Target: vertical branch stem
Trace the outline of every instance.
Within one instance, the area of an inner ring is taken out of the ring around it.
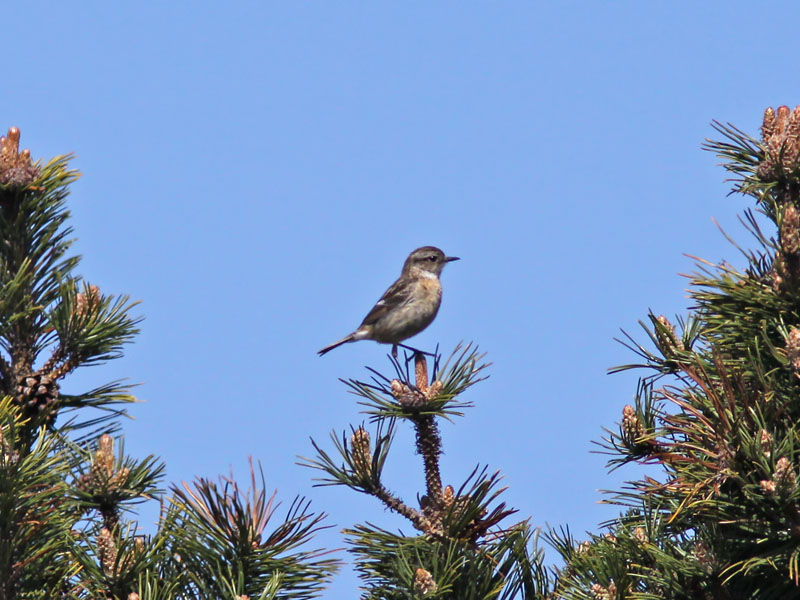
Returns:
[[[417,451],[423,456],[427,492],[428,496],[437,506],[441,504],[442,494],[442,486],[439,465],[439,457],[441,453],[441,437],[433,416],[429,415],[421,415],[414,420],[416,432],[416,443]]]
[[[442,452],[441,448],[442,444],[440,434],[434,416],[421,414],[412,419],[415,427],[417,452],[423,457],[427,492],[428,497],[438,508],[442,502],[442,487],[439,463],[439,458]],[[424,395],[428,388],[428,377],[427,362],[424,356],[418,352],[415,356],[415,364],[416,386]]]
[[[415,363],[415,368],[416,386],[423,394],[427,391],[428,385],[428,375],[427,362],[424,356],[421,352],[416,352],[414,357]]]

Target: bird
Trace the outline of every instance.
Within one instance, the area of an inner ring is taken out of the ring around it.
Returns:
[[[358,328],[350,334],[318,351],[320,356],[344,344],[361,340],[372,340],[379,343],[392,344],[392,355],[397,358],[397,347],[403,341],[419,333],[429,326],[436,316],[441,303],[442,291],[440,275],[445,265],[450,262],[459,260],[459,257],[447,256],[439,248],[432,246],[423,246],[412,251],[405,261],[400,276],[386,291],[366,316]]]

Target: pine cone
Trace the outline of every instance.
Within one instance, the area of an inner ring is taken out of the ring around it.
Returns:
[[[98,443],[98,447],[95,452],[90,470],[79,478],[76,484],[77,488],[84,492],[92,495],[97,498],[112,495],[124,487],[130,474],[130,469],[126,467],[116,470],[113,440],[109,434],[103,434]]]
[[[639,419],[633,406],[627,404],[623,409],[622,430],[627,442],[631,444],[635,444],[637,438],[644,435],[644,428]]]
[[[792,370],[797,377],[800,377],[800,328],[796,327],[792,327],[787,338],[786,351],[790,366]]]
[[[10,127],[7,137],[0,137],[0,185],[16,188],[25,188],[39,176],[40,169],[32,163],[29,150],[19,151],[20,132],[18,128]]]
[[[428,401],[425,395],[421,392],[412,388],[396,379],[391,381],[391,388],[393,396],[403,408],[411,410],[417,410],[422,408]]]
[[[370,478],[372,474],[372,452],[370,446],[370,435],[363,427],[359,427],[351,437],[351,443],[353,464],[356,474],[365,478]]]
[[[766,182],[780,180],[784,174],[794,174],[800,164],[800,105],[791,110],[786,106],[780,106],[777,111],[771,108],[766,108],[762,128],[762,142],[767,152],[764,161],[759,165],[757,173],[760,179]]]
[[[34,419],[44,418],[49,426],[56,418],[59,395],[59,387],[57,383],[45,375],[30,374],[17,376],[14,398],[15,403],[23,409],[23,416]]]
[[[416,568],[413,586],[415,594],[422,597],[438,592],[438,585],[429,571],[422,568]]]
[[[112,533],[107,528],[103,528],[98,535],[96,541],[96,552],[102,568],[106,575],[113,575],[115,572],[115,566],[117,555],[117,549],[116,542]]]

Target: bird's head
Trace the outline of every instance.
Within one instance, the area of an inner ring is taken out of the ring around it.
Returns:
[[[457,257],[448,257],[438,248],[431,246],[425,246],[415,250],[409,255],[404,264],[403,269],[403,274],[407,274],[412,271],[419,271],[432,274],[438,277],[446,263],[460,259]]]

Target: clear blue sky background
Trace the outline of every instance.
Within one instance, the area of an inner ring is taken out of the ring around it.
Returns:
[[[600,488],[615,488],[626,473],[606,474],[603,457],[589,453],[603,426],[612,426],[635,392],[635,375],[606,376],[605,370],[632,357],[612,339],[621,327],[633,331],[649,309],[669,315],[686,311],[685,280],[677,274],[693,270],[684,252],[712,259],[739,259],[711,222],[714,217],[746,243],[734,217],[747,203],[729,191],[715,157],[699,149],[715,118],[756,134],[764,107],[799,103],[796,3],[549,2],[469,3],[235,2],[85,3],[18,2],[4,7],[1,127],[20,126],[24,145],[38,158],[73,151],[82,176],[70,199],[84,276],[107,292],[125,293],[142,300],[143,332],[124,359],[77,376],[71,386],[125,376],[144,383],[125,429],[127,449],[135,456],[159,455],[167,462],[169,482],[235,471],[244,481],[248,455],[263,461],[268,481],[286,502],[300,492],[336,526],[317,538],[318,545],[342,547],[339,529],[365,520],[410,530],[374,500],[345,489],[311,487],[313,472],[295,465],[296,456],[311,454],[309,435],[320,441],[362,419],[354,399],[336,378],[365,376],[364,364],[387,369],[386,348],[362,341],[319,358],[315,350],[351,331],[394,278],[409,250],[430,243],[463,258],[444,272],[445,295],[439,318],[414,344],[449,349],[460,340],[475,340],[494,363],[489,380],[468,392],[476,407],[454,425],[444,425],[444,481],[458,485],[478,462],[505,472],[506,500],[537,525],[569,524],[579,534],[615,514],[614,508],[597,504]],[[396,443],[386,482],[410,502],[421,487],[420,463],[403,432]],[[358,581],[346,566],[326,598],[354,598]]]

